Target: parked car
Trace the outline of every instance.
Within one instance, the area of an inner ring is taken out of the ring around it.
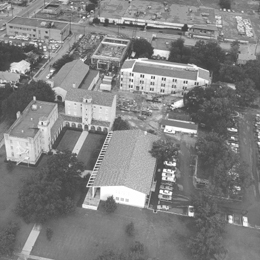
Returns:
[[[137,118],[141,120],[146,120],[148,118],[144,115],[138,115]],[[122,109],[121,108],[121,110],[122,110]]]
[[[166,190],[160,190],[159,193],[164,195],[168,195],[172,196],[172,191]]]
[[[227,128],[228,131],[233,132],[237,132],[239,131],[235,128]]]
[[[175,161],[164,161],[164,165],[169,166],[174,166],[175,168],[176,164],[176,158]]]
[[[162,177],[175,177],[175,175],[176,174],[172,173],[163,172],[162,175]]]
[[[152,116],[152,111],[141,111],[141,115],[150,116]]]
[[[171,185],[167,185],[161,184],[160,187],[160,189],[165,190],[167,190],[172,191],[173,187]]]
[[[249,226],[248,219],[246,216],[242,216],[242,223],[244,227],[248,227]]]
[[[171,129],[166,128],[165,127],[164,132],[169,133],[174,133],[176,132]]]
[[[168,210],[171,208],[167,205],[159,205],[161,204],[157,205],[157,209],[162,210]]]
[[[173,169],[168,169],[164,168],[163,171],[163,172],[173,174],[177,171],[171,170]]]
[[[194,207],[192,206],[188,206],[188,216],[190,217],[194,217],[195,212],[194,211]]]
[[[172,200],[172,196],[168,195],[159,194],[158,197],[159,199],[166,200]]]
[[[234,220],[233,215],[228,215],[228,223],[233,224],[234,222]]]
[[[176,182],[176,177],[175,176],[173,177],[169,177],[163,176],[162,179],[162,181],[172,182]]]

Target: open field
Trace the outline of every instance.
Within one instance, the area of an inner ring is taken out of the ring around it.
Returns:
[[[78,155],[78,160],[83,162],[84,163],[87,170],[93,170],[93,168],[97,159],[98,156],[101,149],[106,136],[101,134],[97,134],[89,133]]]
[[[63,150],[68,150],[72,151],[76,144],[80,135],[81,135],[81,131],[69,130],[71,129],[67,130],[66,131],[59,144],[58,145],[57,149],[62,151]]]

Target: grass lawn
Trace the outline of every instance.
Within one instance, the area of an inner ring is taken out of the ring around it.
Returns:
[[[155,214],[148,210],[141,210],[133,207],[119,206],[115,213],[108,215],[101,210],[95,211],[80,209],[73,215],[66,218],[53,221],[47,225],[55,231],[51,242],[47,241],[45,231],[46,225],[43,229],[33,249],[32,254],[57,260],[90,260],[94,259],[105,250],[109,250],[122,251],[127,250],[134,241],[139,241],[144,244],[150,257],[155,257],[156,259],[165,260],[170,259],[175,260],[186,260],[190,259],[186,256],[182,247],[183,241],[182,237],[187,231],[185,225],[178,217],[168,214],[159,213]],[[125,233],[125,226],[132,221],[134,222],[136,233],[133,238],[129,238]]]
[[[98,156],[103,144],[106,137],[105,135],[89,133],[78,155],[78,160],[84,162],[85,165],[87,170],[92,170],[94,166]]]
[[[17,221],[20,225],[21,229],[18,235],[17,239],[16,250],[21,250],[21,248],[25,243],[31,229],[33,225],[28,225],[24,223],[21,219],[16,216],[13,211],[17,202],[18,196],[19,191],[23,185],[22,180],[34,173],[39,167],[35,168],[24,166],[19,166],[21,165],[16,166],[10,171],[7,170],[7,163],[4,162],[5,158],[5,150],[4,145],[0,150],[0,210],[0,227],[4,227],[9,221]]]
[[[68,150],[72,151],[76,144],[82,132],[81,131],[77,131],[68,129],[65,133],[57,147],[58,150]]]

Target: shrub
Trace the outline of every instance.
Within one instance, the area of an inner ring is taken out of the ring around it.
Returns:
[[[96,17],[93,19],[93,23],[95,24],[99,24],[100,23],[100,19]]]
[[[223,8],[227,9],[231,9],[231,0],[220,0],[219,3],[220,7]]]
[[[7,164],[6,168],[7,166],[7,170],[9,173],[12,172],[15,166],[15,163],[14,163],[10,161],[8,161]]]
[[[111,197],[108,197],[104,204],[104,208],[107,213],[112,213],[116,210],[117,206],[117,205],[113,197],[114,196],[109,196]]]
[[[130,237],[132,237],[134,234],[134,224],[135,223],[131,222],[126,226],[126,234]]]
[[[106,17],[104,24],[104,26],[108,26],[109,22],[109,21]]]
[[[53,230],[52,229],[48,227],[46,230],[46,236],[48,241],[51,241],[53,234]]]

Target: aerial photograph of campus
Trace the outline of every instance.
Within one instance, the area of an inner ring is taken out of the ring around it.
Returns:
[[[0,260],[260,260],[260,33],[260,0],[13,0],[0,0]]]

